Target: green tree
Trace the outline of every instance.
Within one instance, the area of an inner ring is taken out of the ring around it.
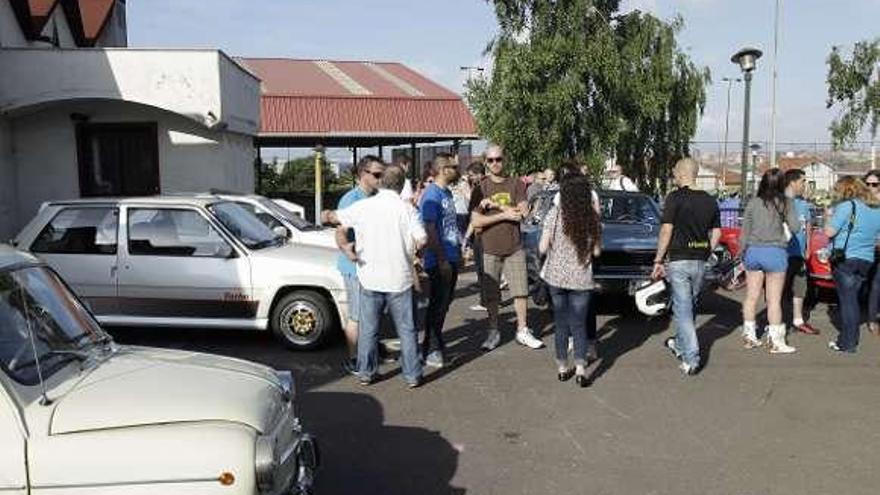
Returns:
[[[280,175],[279,184],[283,191],[288,192],[307,192],[314,193],[315,175],[315,155],[308,156],[294,159],[286,162]],[[324,190],[329,189],[335,186],[338,179],[331,169],[330,165],[326,160],[322,160],[322,181]]]
[[[663,176],[671,164],[664,161],[686,153],[705,99],[704,86],[708,81],[708,70],[697,68],[677,46],[674,40],[682,21],[666,23],[644,13],[619,14],[619,0],[494,0],[494,4],[500,32],[487,48],[495,58],[492,78],[472,80],[468,85],[467,97],[483,135],[503,145],[514,172],[527,173],[572,158],[588,163],[595,174],[601,170],[602,158],[617,153],[628,173],[633,173],[644,183]]]
[[[678,159],[688,155],[690,141],[696,132],[699,118],[705,107],[706,98],[705,87],[711,80],[708,68],[699,68],[678,47],[676,35],[684,25],[680,17],[669,23],[637,11],[618,18],[616,29],[624,84],[620,84],[617,100],[624,124],[616,148],[617,161],[645,190],[665,189],[671,168]]]
[[[834,47],[827,59],[828,70],[827,81],[828,89],[827,108],[839,106],[839,114],[833,121],[830,127],[833,142],[836,148],[856,140],[867,124],[869,129],[871,140],[875,138],[880,117],[880,38],[870,41],[857,42],[850,57],[841,54],[841,47]]]

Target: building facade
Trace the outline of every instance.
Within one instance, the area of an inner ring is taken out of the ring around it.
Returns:
[[[177,50],[127,49],[124,0],[37,1],[0,0],[0,156],[0,242],[10,239],[34,215],[43,201],[96,196],[131,196],[203,190],[214,188],[251,192],[254,186],[254,138],[259,126],[260,80],[220,50]]]

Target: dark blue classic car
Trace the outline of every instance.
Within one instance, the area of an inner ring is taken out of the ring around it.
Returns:
[[[602,254],[594,263],[594,276],[600,292],[611,293],[633,294],[637,288],[649,280],[658,243],[661,217],[660,207],[652,197],[644,193],[615,191],[598,191],[599,196],[602,227]],[[555,191],[545,191],[532,198],[530,214],[524,221],[522,227],[524,243],[527,249],[529,265],[529,278],[535,302],[542,305],[540,270],[540,261],[537,249],[541,234],[541,228],[544,218],[552,207]],[[717,276],[714,268],[706,271],[707,281],[713,281]]]
[[[660,223],[660,211],[655,201],[648,194],[629,192],[599,191],[602,231],[602,254],[594,264],[594,276],[602,292],[632,292],[637,285],[649,279],[657,246]],[[522,230],[530,262],[530,280],[537,280],[540,265],[537,250],[544,218],[551,208],[555,191],[546,191],[533,197],[531,212],[524,222]]]

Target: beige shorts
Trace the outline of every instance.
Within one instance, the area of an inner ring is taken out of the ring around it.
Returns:
[[[508,256],[501,256],[484,253],[483,258],[483,264],[484,274],[482,288],[483,300],[484,304],[498,304],[500,300],[500,291],[499,284],[503,272],[512,298],[528,297],[529,292],[527,273],[526,255],[524,249],[520,249]]]

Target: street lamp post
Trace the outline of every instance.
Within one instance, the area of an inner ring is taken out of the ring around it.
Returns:
[[[739,78],[731,78],[725,77],[721,80],[727,83],[727,95],[726,114],[724,136],[723,140],[722,167],[722,184],[726,183],[727,147],[728,143],[729,124],[731,91],[733,82],[740,82],[743,80]]]
[[[749,134],[750,112],[750,93],[752,74],[756,67],[756,61],[761,57],[762,53],[760,50],[753,48],[744,48],[732,56],[731,61],[739,66],[742,72],[745,83],[744,96],[744,109],[743,132],[742,150],[741,159],[741,189],[740,198],[741,202],[747,201],[747,189],[746,180],[749,156]]]

